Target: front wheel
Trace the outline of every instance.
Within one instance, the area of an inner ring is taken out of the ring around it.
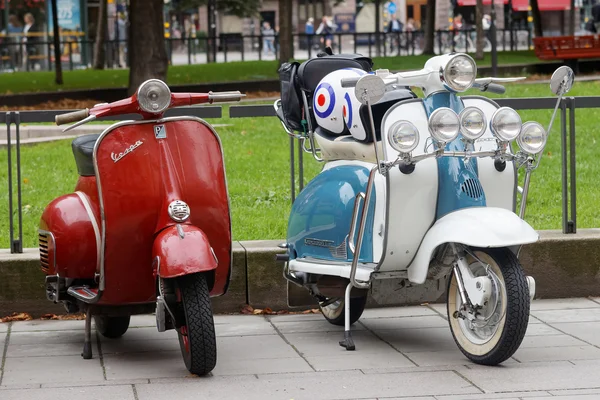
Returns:
[[[345,301],[343,298],[337,300],[330,304],[323,307],[319,306],[322,313],[326,320],[330,323],[337,326],[345,326]],[[363,296],[350,298],[350,325],[351,325],[358,321],[362,314],[365,308],[367,300],[367,295]]]
[[[180,347],[186,367],[191,373],[201,376],[207,374],[213,370],[216,365],[217,353],[214,323],[209,291],[206,278],[203,274],[198,273],[177,278],[177,284],[182,312],[182,324],[178,331]]]
[[[450,328],[455,341],[462,353],[473,362],[484,365],[498,365],[513,355],[519,347],[525,335],[527,329],[530,307],[529,287],[523,269],[515,255],[507,248],[500,249],[473,249],[473,255],[467,255],[467,261],[474,276],[489,276],[492,282],[492,293],[487,303],[477,310],[462,311],[462,303],[457,283],[457,278],[454,273],[449,281],[447,297],[447,309]]]
[[[104,337],[114,339],[119,338],[125,334],[128,329],[130,322],[130,316],[109,317],[102,315],[94,315],[94,317],[96,328],[100,334],[102,334]]]

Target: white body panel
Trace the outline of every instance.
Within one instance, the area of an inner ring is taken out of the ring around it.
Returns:
[[[501,172],[497,171],[494,165],[494,160],[490,157],[484,158],[477,158],[478,175],[486,196],[486,205],[489,207],[497,207],[512,211],[515,211],[516,197],[517,172],[513,161],[507,161],[505,170]],[[493,114],[499,107],[491,100],[477,96],[478,97],[462,97],[464,107],[476,107],[483,111],[488,122],[488,128],[482,137],[475,142],[475,150],[489,150],[494,151],[497,147],[496,141],[489,127],[489,123]]]
[[[517,216],[514,212],[502,208],[484,207],[462,209],[451,213],[438,220],[426,234],[414,260],[408,269],[408,277],[411,282],[421,284],[425,281],[433,251],[442,244],[453,242],[475,247],[491,248],[508,247],[536,242],[539,237],[538,233],[528,224]]]
[[[436,206],[438,194],[438,180],[437,161],[433,159],[428,159],[418,163],[413,173],[406,175],[399,171],[398,167],[391,169],[388,174],[387,184],[388,189],[387,208],[387,240],[385,248],[385,256],[378,271],[391,271],[404,270],[408,267],[415,256],[424,236],[435,220]],[[420,132],[420,142],[414,153],[415,155],[424,153],[426,140],[430,137],[428,127],[428,120],[422,100],[405,102],[391,108],[382,121],[382,132],[387,132],[391,124],[399,120],[406,119],[411,121]],[[390,146],[386,135],[382,134],[383,140],[384,156],[387,161],[395,161],[399,153]]]
[[[297,259],[289,261],[289,272],[301,272],[322,275],[327,275],[343,277],[349,279],[351,267],[351,263],[347,264],[336,263],[326,264],[323,262],[311,262],[310,260],[302,259]],[[370,265],[360,264],[358,265],[356,273],[356,279],[360,281],[367,282],[370,280],[371,275],[374,271],[375,264]]]

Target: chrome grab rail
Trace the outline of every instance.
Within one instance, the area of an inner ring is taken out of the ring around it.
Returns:
[[[359,257],[362,245],[367,218],[374,182],[375,174],[379,171],[379,167],[377,165],[371,169],[367,186],[363,208],[361,215],[360,223],[358,233],[358,239],[351,266],[351,269],[349,277],[352,286],[362,289],[366,289],[369,288],[369,283],[358,282],[356,279],[356,272],[359,260]]]
[[[355,251],[355,246],[354,239],[356,227],[356,220],[358,216],[358,212],[360,204],[360,199],[365,200],[365,193],[360,191],[355,197],[355,203],[351,223],[349,234],[348,246],[354,255]]]

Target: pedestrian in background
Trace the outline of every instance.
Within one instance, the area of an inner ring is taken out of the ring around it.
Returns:
[[[313,43],[313,37],[315,32],[314,25],[314,20],[311,16],[307,21],[305,25],[305,29],[307,48],[312,47]]]
[[[127,51],[127,24],[125,15],[121,12],[118,16],[117,24],[118,30],[118,38],[119,60],[119,67],[123,68],[127,67],[127,55],[126,57]]]
[[[401,40],[400,36],[404,29],[403,23],[397,18],[396,14],[392,14],[390,21],[389,21],[385,31],[390,39],[390,54],[393,50],[394,44],[397,47],[398,55],[400,54],[401,46]]]
[[[327,16],[323,16],[321,23],[318,28],[316,32],[317,35],[322,35],[320,42],[326,47],[333,47],[333,34],[335,27],[331,18]]]
[[[3,30],[2,33],[8,35],[4,38],[3,42],[5,46],[3,53],[9,56],[10,65],[12,70],[16,70],[19,63],[19,49],[20,35],[23,31],[23,27],[17,16],[12,13],[9,17],[8,22],[7,29]]]
[[[40,38],[39,36],[40,30],[38,26],[36,25],[34,17],[31,13],[27,13],[24,17],[25,25],[23,29],[23,35],[22,42],[25,46],[24,68],[28,69],[33,66],[34,57],[39,54],[39,50],[37,44]]]
[[[274,44],[275,32],[270,25],[266,20],[263,24],[261,33],[263,37],[263,52],[266,56],[270,50],[271,54],[275,54],[274,48]]]

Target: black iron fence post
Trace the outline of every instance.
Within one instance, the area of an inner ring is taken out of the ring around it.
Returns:
[[[7,133],[7,150],[8,172],[9,221],[10,249],[12,253],[22,253],[23,249],[22,238],[23,238],[22,225],[22,207],[21,184],[21,170],[20,147],[20,116],[19,112],[6,112],[5,118]],[[17,207],[16,211],[18,216],[18,239],[15,239],[14,222],[14,217],[15,211],[13,205],[13,178],[11,125],[15,123],[16,155],[17,193]]]
[[[576,97],[569,97],[567,100],[569,108],[569,144],[570,166],[570,192],[571,218],[569,222],[569,233],[576,233],[577,229],[576,206],[576,152],[575,123]]]

